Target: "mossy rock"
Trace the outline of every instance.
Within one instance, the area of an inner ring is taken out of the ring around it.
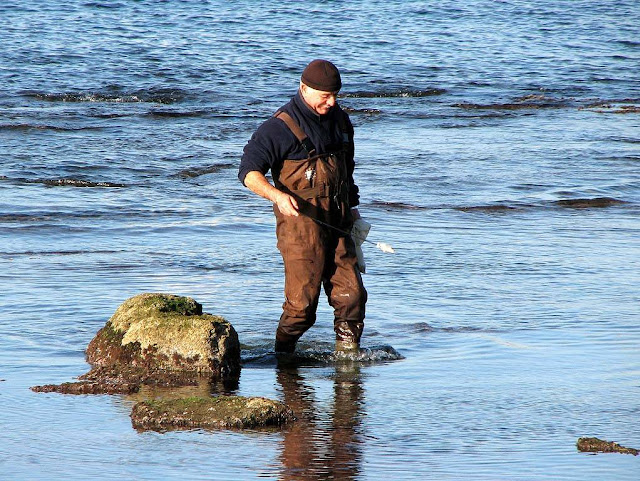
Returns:
[[[293,412],[290,408],[280,402],[260,397],[224,396],[208,398],[194,397],[170,400],[150,400],[137,403],[133,408],[131,415],[132,423],[134,428],[144,430],[161,430],[202,428],[209,429],[231,428],[235,429],[280,426],[295,419]]]
[[[87,350],[87,361],[95,367],[123,366],[150,370],[187,371],[226,377],[239,376],[240,364],[240,348],[237,334],[232,325],[223,318],[202,312],[202,306],[191,298],[165,294],[152,294],[148,293],[132,297],[123,303],[90,343]]]
[[[203,379],[219,379],[231,385],[238,380],[240,373],[240,347],[237,333],[231,324],[221,317],[203,313],[201,305],[191,298],[166,294],[156,294],[146,293],[130,298],[121,305],[89,344],[85,354],[93,369],[79,378],[79,382],[56,385],[33,386],[32,390],[38,392],[56,392],[68,394],[109,394],[138,392],[141,385],[172,387],[196,385]]]

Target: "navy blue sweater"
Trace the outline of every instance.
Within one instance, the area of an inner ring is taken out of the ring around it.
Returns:
[[[309,137],[315,148],[318,155],[342,149],[342,132],[340,127],[339,116],[344,116],[347,122],[349,139],[349,147],[346,158],[349,181],[349,207],[356,207],[359,203],[359,191],[353,180],[354,160],[353,127],[348,116],[337,104],[325,115],[320,116],[308,107],[298,92],[289,102],[280,109],[290,115],[300,126]],[[307,154],[298,140],[282,120],[271,117],[258,128],[245,147],[240,164],[238,176],[242,183],[249,171],[258,171],[265,175],[270,169],[273,177],[277,179],[284,159],[298,160],[307,158]]]

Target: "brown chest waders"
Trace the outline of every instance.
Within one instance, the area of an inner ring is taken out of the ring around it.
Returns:
[[[358,344],[364,327],[365,307],[367,296],[357,264],[355,246],[352,239],[314,221],[316,219],[344,230],[350,230],[352,222],[348,201],[348,176],[345,158],[346,152],[345,146],[335,152],[317,155],[308,137],[295,121],[286,112],[279,112],[274,115],[283,121],[298,139],[307,152],[307,158],[300,160],[284,160],[282,167],[274,182],[277,188],[296,198],[301,215],[297,217],[285,216],[273,205],[277,221],[276,234],[285,269],[285,300],[276,335],[276,351],[294,352],[296,341],[315,323],[317,307],[322,284],[334,313],[334,327],[337,342]]]

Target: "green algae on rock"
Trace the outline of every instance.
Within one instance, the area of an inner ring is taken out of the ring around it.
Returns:
[[[126,300],[90,343],[87,350],[87,361],[94,366],[124,365],[133,367],[211,373],[219,377],[239,375],[240,363],[240,350],[236,331],[224,318],[203,313],[201,305],[191,298],[164,294],[142,294]]]
[[[144,430],[163,430],[203,428],[208,429],[250,428],[280,426],[295,419],[293,411],[283,403],[260,397],[224,396],[207,398],[194,397],[170,400],[151,400],[139,402],[133,407],[131,415],[133,428]]]
[[[636,456],[640,453],[638,449],[624,447],[614,442],[605,441],[594,437],[588,438],[579,438],[577,444],[578,450],[582,452],[607,453],[615,453],[630,454]]]
[[[31,389],[37,392],[56,392],[72,394],[125,393],[135,392],[143,384],[172,387],[192,385],[203,377],[227,380],[238,379],[240,372],[240,348],[237,334],[232,325],[223,318],[202,312],[202,306],[192,298],[165,294],[153,294],[147,293],[135,296],[124,302],[89,344],[86,352],[87,360],[92,366],[91,370],[79,378],[81,382],[56,385],[36,386]]]

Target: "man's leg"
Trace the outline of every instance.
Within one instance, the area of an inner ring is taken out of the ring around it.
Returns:
[[[283,304],[283,310],[276,333],[276,351],[287,352],[293,352],[297,341],[315,322],[318,302],[322,280],[325,252],[321,236],[321,229],[317,224],[307,217],[278,219],[277,233],[278,237],[278,247],[282,255],[285,269],[285,300]]]
[[[329,303],[334,309],[334,328],[336,335],[336,347],[339,350],[358,348],[364,327],[365,307],[367,296],[357,264],[357,259],[353,242],[350,237],[340,237],[337,242],[333,261],[327,263],[325,290],[329,298]]]

